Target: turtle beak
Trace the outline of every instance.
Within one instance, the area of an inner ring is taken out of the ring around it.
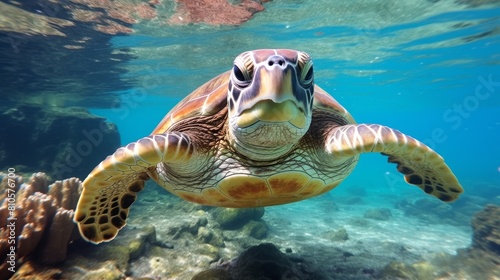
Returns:
[[[262,100],[253,107],[242,112],[237,120],[237,124],[241,129],[252,125],[258,122],[279,123],[287,122],[300,129],[305,128],[308,123],[307,118],[303,111],[298,107],[296,103],[290,100],[287,100],[280,103],[276,103],[270,100]]]
[[[266,99],[271,100],[275,103],[280,103],[287,100],[294,100],[295,98],[293,93],[292,76],[292,70],[289,66],[288,69],[281,69],[277,67],[271,68],[273,69],[260,68],[256,75],[255,79],[260,79],[259,83],[260,85],[256,93],[257,99],[262,100]]]

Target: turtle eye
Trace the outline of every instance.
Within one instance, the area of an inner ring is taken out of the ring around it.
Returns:
[[[248,86],[251,82],[253,73],[253,62],[250,56],[249,51],[240,55],[235,59],[233,69],[233,79],[236,85],[240,87],[244,87]]]
[[[307,85],[311,84],[313,80],[313,66],[312,61],[308,61],[301,70],[301,74],[300,81],[302,84]]]
[[[298,64],[300,71],[300,82],[304,85],[309,85],[312,83],[313,79],[313,65],[312,61],[310,57],[307,53],[301,52],[298,55]]]
[[[233,74],[235,78],[239,81],[244,82],[246,81],[245,75],[243,73],[237,65],[234,65],[233,68]]]

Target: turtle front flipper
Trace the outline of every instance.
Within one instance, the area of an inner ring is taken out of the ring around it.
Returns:
[[[76,223],[83,238],[95,244],[114,239],[120,229],[125,226],[130,206],[136,199],[136,193],[143,189],[145,181],[149,179],[149,174],[155,169],[157,164],[161,162],[175,162],[188,160],[192,154],[193,150],[190,141],[185,135],[177,134],[164,134],[145,137],[124,147],[117,149],[115,153],[109,156],[96,167],[88,176],[83,183],[83,191],[79,199],[74,218]]]
[[[445,163],[442,157],[427,146],[419,141],[396,130],[381,125],[373,124],[361,124],[357,125],[347,125],[338,127],[331,131],[326,143],[326,149],[336,157],[350,157],[358,154],[372,152],[379,152],[389,157],[388,161],[397,164],[397,170],[403,174],[406,182],[417,186],[427,193],[447,202],[454,201],[463,191],[462,187],[455,176],[450,169]]]

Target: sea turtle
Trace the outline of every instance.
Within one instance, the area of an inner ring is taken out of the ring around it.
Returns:
[[[340,184],[353,169],[361,153],[378,152],[388,157],[389,162],[397,164],[397,170],[404,175],[406,182],[417,186],[427,193],[447,202],[455,200],[463,190],[453,173],[438,154],[421,142],[394,129],[377,124],[357,124],[348,112],[334,99],[314,83],[312,59],[304,51],[263,49],[245,52],[236,57],[232,70],[219,75],[195,90],[168,113],[150,135],[117,150],[98,165],[85,180],[74,218],[84,239],[94,243],[112,240],[125,225],[131,204],[136,200],[137,193],[143,189],[145,181],[151,178],[168,191],[188,201],[206,205],[228,207],[254,207],[275,205],[299,201],[325,193]]]

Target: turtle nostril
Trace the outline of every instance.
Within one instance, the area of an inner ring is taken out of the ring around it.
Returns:
[[[285,65],[285,59],[280,56],[273,56],[268,59],[268,65],[271,66],[275,65],[276,64],[282,67],[283,66]]]

